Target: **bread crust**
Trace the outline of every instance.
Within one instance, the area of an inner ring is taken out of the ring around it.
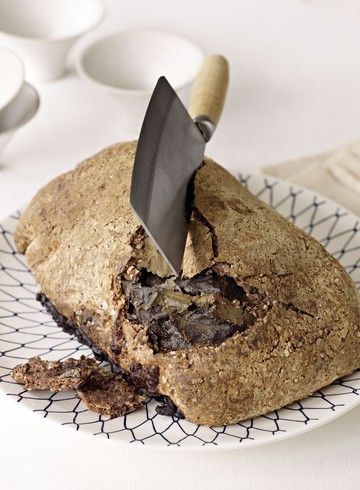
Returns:
[[[340,264],[315,240],[292,224],[249,192],[223,168],[208,158],[197,172],[194,185],[194,206],[184,258],[182,277],[191,278],[205,270],[214,268],[231,277],[241,286],[256,289],[265,294],[271,305],[268,312],[245,331],[237,333],[218,345],[201,345],[169,352],[154,352],[148,338],[146,327],[126,318],[124,297],[118,276],[142,266],[161,277],[167,277],[172,273],[144,234],[129,204],[129,189],[136,142],[115,144],[81,163],[77,168],[56,178],[38,192],[20,220],[16,231],[15,240],[19,252],[24,253],[41,290],[61,314],[85,333],[92,343],[123,369],[129,372],[134,362],[148,368],[157,367],[159,371],[158,392],[169,397],[191,422],[209,425],[228,424],[269,412],[301,398],[360,367],[360,304],[355,285]]]

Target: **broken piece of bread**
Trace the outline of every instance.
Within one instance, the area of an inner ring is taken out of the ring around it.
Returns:
[[[80,360],[71,358],[62,362],[43,360],[39,357],[30,358],[28,362],[18,365],[12,370],[11,375],[17,382],[24,385],[27,390],[48,390],[57,392],[76,389],[78,394],[89,410],[111,417],[111,418],[127,414],[143,406],[146,397],[136,392],[135,388],[128,383],[120,374],[115,374],[99,366],[95,360],[81,356]]]
[[[77,391],[80,397],[89,409],[103,415],[107,415],[112,418],[125,415],[143,406],[146,399],[146,397],[137,393],[134,388],[125,381],[121,375],[102,371],[104,372],[94,372],[89,376],[87,380],[78,387]]]
[[[71,358],[62,362],[58,361],[53,361],[43,360],[39,357],[33,357],[27,362],[16,366],[11,373],[12,377],[19,383],[25,385],[26,390],[49,390],[55,392],[64,391],[77,388],[91,373],[97,366],[96,360],[81,356],[80,360]]]

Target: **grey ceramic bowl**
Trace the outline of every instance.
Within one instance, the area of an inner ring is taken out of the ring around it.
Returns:
[[[31,120],[38,110],[40,103],[40,99],[38,93],[34,87],[28,83],[26,81],[17,95],[0,113],[0,154],[15,132],[18,129]]]

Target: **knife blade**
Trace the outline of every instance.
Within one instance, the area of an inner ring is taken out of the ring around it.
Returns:
[[[135,158],[130,193],[130,204],[139,218],[145,230],[167,262],[175,275],[180,274],[189,225],[192,183],[196,170],[202,165],[206,142],[210,139],[220,118],[226,94],[228,82],[228,64],[225,58],[219,55],[213,55],[206,58],[194,82],[188,112],[165,77],[160,77],[152,94],[141,129]]]

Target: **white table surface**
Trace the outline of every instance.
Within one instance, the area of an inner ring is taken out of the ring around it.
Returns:
[[[223,0],[217,2],[210,0],[172,2],[168,0],[133,0],[129,2],[108,0],[108,18],[99,29],[79,42],[72,55],[93,36],[119,29],[147,26],[165,28],[183,33],[197,40],[210,52],[223,52],[231,62],[231,84],[226,108],[215,138],[208,146],[207,153],[232,170],[255,169],[264,164],[324,150],[360,137],[360,7],[357,0]],[[267,446],[229,452],[176,454],[119,445],[71,431],[40,418],[16,405],[11,399],[0,396],[0,485],[1,489],[132,489],[223,488],[275,489],[314,488],[322,489],[335,488],[354,489],[360,487],[360,407],[328,425],[302,436]],[[81,81],[71,70],[62,80],[37,85],[42,99],[41,109],[33,121],[17,133],[2,156],[0,174],[0,216],[4,216],[28,200],[41,185],[57,174],[72,167],[80,160],[108,144],[129,137],[123,130],[120,110],[112,98]]]

